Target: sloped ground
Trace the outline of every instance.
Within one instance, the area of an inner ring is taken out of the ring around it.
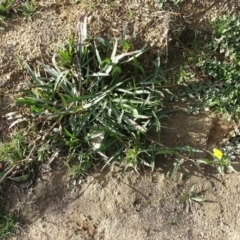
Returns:
[[[101,172],[95,173],[83,179],[77,179],[76,184],[67,185],[68,180],[63,170],[56,170],[42,175],[42,181],[37,184],[33,191],[33,195],[27,196],[20,193],[23,206],[21,211],[24,217],[30,224],[20,232],[19,239],[115,239],[127,240],[131,238],[140,240],[173,239],[239,239],[240,235],[239,222],[239,204],[237,200],[240,194],[238,183],[240,179],[239,173],[229,174],[223,179],[212,169],[204,169],[200,172],[194,166],[188,165],[181,169],[174,181],[168,179],[172,169],[172,159],[160,158],[156,170],[152,173],[148,171],[142,171],[138,174],[132,170],[124,172],[121,168],[107,169]],[[211,120],[205,115],[190,117],[182,112],[171,115],[171,120],[166,121],[164,125],[171,129],[163,133],[163,140],[173,144],[184,145],[188,143],[197,147],[206,145],[207,135],[211,126]],[[193,203],[190,213],[186,213],[184,203],[178,203],[185,190],[189,190],[194,185],[197,196],[207,200],[201,204]],[[16,195],[11,197],[16,200]],[[240,170],[238,164],[236,170]]]
[[[52,167],[52,171],[43,173],[34,187],[29,188],[27,194],[15,186],[10,186],[6,191],[7,200],[5,204],[19,211],[26,225],[23,229],[19,228],[19,232],[15,239],[117,239],[121,240],[128,239],[151,240],[164,239],[240,239],[239,219],[239,204],[237,200],[240,195],[238,183],[240,177],[239,173],[228,175],[223,179],[212,169],[204,169],[200,173],[194,166],[188,165],[179,172],[174,181],[169,181],[169,175],[172,170],[172,159],[159,158],[156,171],[152,173],[142,171],[138,174],[130,170],[123,172],[122,168],[106,169],[101,172],[94,173],[83,179],[76,179],[76,183],[69,180],[66,172],[54,163]],[[183,52],[171,53],[168,30],[174,31],[178,25],[178,17],[184,20],[188,28],[205,29],[209,27],[208,21],[211,16],[218,13],[237,11],[239,8],[238,3],[230,3],[226,0],[222,1],[187,1],[180,7],[180,13],[167,6],[167,11],[163,11],[157,8],[154,0],[144,1],[87,1],[77,4],[72,1],[48,0],[50,1],[39,1],[40,7],[39,16],[29,22],[21,17],[15,17],[9,23],[9,28],[0,32],[0,82],[2,99],[5,105],[1,105],[1,118],[0,133],[2,138],[8,134],[6,129],[8,124],[3,117],[12,105],[13,91],[18,88],[18,84],[27,77],[21,66],[16,63],[16,58],[28,61],[31,65],[36,65],[36,61],[45,61],[48,57],[48,52],[52,52],[70,36],[75,34],[77,20],[80,14],[87,12],[89,16],[89,34],[113,37],[121,36],[123,27],[128,22],[127,38],[133,38],[133,48],[138,48],[147,43],[152,47],[149,56],[154,59],[152,54],[158,50],[170,61],[176,62],[183,57]],[[212,120],[208,113],[196,116],[189,116],[182,112],[177,112],[165,121],[162,136],[162,142],[167,145],[188,145],[202,149],[207,147],[207,141],[212,133]],[[184,211],[184,204],[177,202],[185,190],[189,190],[193,185],[199,197],[206,199],[203,204],[193,203],[191,214]],[[217,136],[224,129],[220,128],[215,131]],[[235,168],[240,169],[237,162]],[[227,126],[224,131],[228,130]]]

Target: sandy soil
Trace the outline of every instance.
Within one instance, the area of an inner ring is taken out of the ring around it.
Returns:
[[[121,240],[134,239],[138,240],[197,239],[221,240],[230,239],[236,240],[240,239],[240,218],[239,214],[240,206],[238,200],[240,196],[239,179],[240,173],[228,174],[222,179],[214,169],[204,168],[200,171],[195,167],[188,164],[181,169],[174,180],[168,179],[173,167],[173,160],[164,158],[157,159],[157,169],[152,173],[147,170],[142,170],[138,173],[130,169],[125,172],[120,168],[108,169],[94,172],[85,177],[78,179],[70,179],[64,169],[53,163],[51,171],[46,171],[39,177],[37,182],[26,192],[19,186],[10,185],[5,194],[7,199],[6,205],[18,211],[24,224],[13,239],[62,239],[85,239],[107,240],[117,239]],[[127,36],[133,39],[133,49],[148,43],[152,47],[149,56],[158,49],[162,54],[164,59],[181,59],[184,54],[178,51],[179,55],[171,52],[171,37],[170,32],[176,30],[180,19],[188,28],[200,30],[209,27],[209,18],[215,14],[235,11],[239,8],[238,3],[230,3],[226,0],[220,1],[186,1],[180,8],[180,14],[168,5],[164,11],[157,8],[154,0],[138,1],[123,1],[119,0],[109,1],[89,0],[77,4],[72,1],[49,0],[40,2],[39,16],[30,21],[18,16],[10,20],[8,29],[1,31],[0,40],[0,82],[2,99],[6,104],[1,106],[0,131],[2,137],[6,133],[7,123],[2,116],[7,112],[14,94],[9,95],[27,76],[21,65],[17,64],[16,58],[26,61],[32,65],[36,65],[36,61],[45,61],[48,57],[48,53],[53,51],[75,33],[77,20],[80,14],[87,12],[89,16],[89,34],[111,37],[120,36],[125,22],[129,22]],[[188,145],[206,150],[209,137],[217,141],[221,136],[220,131],[228,131],[228,123],[214,130],[212,117],[208,113],[195,116],[190,116],[180,111],[171,115],[163,124],[162,142],[167,145]],[[189,190],[194,185],[197,196],[204,198],[206,202],[193,204],[190,213],[186,213],[184,203],[178,203],[185,190]],[[236,162],[235,168],[240,171],[240,166]]]
[[[140,240],[183,239],[240,239],[239,214],[239,204],[237,200],[240,194],[238,181],[240,177],[240,173],[228,174],[222,179],[214,169],[204,168],[200,171],[194,166],[187,164],[179,172],[174,180],[169,179],[173,165],[172,159],[159,158],[156,170],[152,173],[147,170],[142,170],[139,174],[130,169],[125,172],[120,168],[106,169],[91,174],[85,178],[77,179],[74,184],[61,169],[55,168],[50,172],[43,174],[33,190],[33,195],[28,195],[18,192],[21,213],[26,222],[26,227],[21,231],[17,239],[101,239],[105,240],[116,239],[126,240],[131,238]],[[171,129],[171,134],[163,134],[163,141],[170,141],[174,144],[183,145],[188,143],[194,146],[206,146],[206,141],[211,125],[211,119],[206,115],[191,117],[182,112],[171,115],[171,120],[166,121],[164,125]],[[190,213],[185,212],[186,203],[181,203],[177,201],[182,197],[185,190],[189,190],[194,185],[196,195],[206,200],[202,203],[193,203]],[[238,163],[235,169],[240,170]],[[11,199],[16,199],[16,196],[12,195]],[[168,136],[173,137],[171,141]]]

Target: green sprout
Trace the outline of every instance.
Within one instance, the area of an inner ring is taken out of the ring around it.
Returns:
[[[2,0],[4,1],[0,1],[0,16],[5,16],[9,14],[12,9],[13,6],[15,2],[15,0]]]
[[[190,213],[188,212],[191,211],[192,206],[193,202],[199,202],[197,203],[203,202],[206,200],[198,197],[197,197],[194,191],[194,185],[189,191],[185,191],[183,194],[183,195],[179,200],[179,202],[184,202],[186,206],[185,205],[185,209],[186,213]]]

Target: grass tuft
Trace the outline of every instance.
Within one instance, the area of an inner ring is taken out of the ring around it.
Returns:
[[[42,134],[35,137],[39,139],[38,145],[44,146],[41,151],[46,151],[48,155],[56,155],[66,156],[66,164],[74,166],[75,172],[78,165],[79,174],[88,170],[101,159],[105,162],[105,166],[117,162],[127,167],[131,166],[136,169],[140,165],[145,165],[153,169],[156,155],[162,154],[165,147],[151,138],[150,131],[154,131],[160,140],[161,124],[160,120],[167,115],[162,110],[162,101],[164,97],[164,92],[159,90],[165,77],[160,66],[160,57],[158,56],[153,66],[152,73],[147,75],[137,58],[146,51],[146,47],[135,51],[129,51],[130,44],[125,40],[117,40],[110,41],[100,38],[87,38],[87,16],[81,16],[78,25],[78,42],[72,39],[53,56],[51,65],[39,63],[40,69],[36,72],[26,63],[27,70],[33,81],[22,89],[24,96],[17,99],[17,104],[23,107],[24,117],[16,118],[11,126],[15,126],[21,122],[27,122],[31,119],[37,124],[42,123]],[[25,113],[28,108],[28,114]]]

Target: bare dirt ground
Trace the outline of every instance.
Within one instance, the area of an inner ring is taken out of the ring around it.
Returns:
[[[223,180],[214,169],[205,168],[200,171],[189,164],[181,169],[174,180],[168,179],[173,167],[173,160],[162,157],[157,160],[157,169],[152,173],[147,170],[142,170],[137,173],[130,169],[125,172],[120,168],[106,169],[94,172],[81,179],[70,180],[65,170],[54,162],[51,171],[44,171],[34,185],[24,193],[20,186],[11,185],[5,190],[6,206],[18,211],[24,224],[13,239],[62,239],[85,239],[107,240],[117,239],[121,240],[134,239],[138,240],[197,239],[221,240],[230,239],[236,240],[240,239],[240,206],[238,200],[240,196],[239,173],[227,174]],[[115,0],[110,2],[93,0],[74,4],[74,1],[47,0],[40,2],[39,16],[30,22],[18,16],[10,20],[8,29],[1,31],[0,40],[0,80],[2,101],[6,104],[1,105],[0,132],[2,137],[7,134],[6,128],[9,123],[4,120],[3,116],[12,105],[11,100],[19,83],[27,77],[23,69],[16,62],[17,57],[33,65],[38,61],[44,61],[48,58],[47,53],[56,50],[58,46],[64,43],[76,30],[77,19],[81,13],[89,12],[89,34],[111,37],[117,37],[121,35],[124,24],[128,22],[128,37],[133,39],[133,49],[148,43],[151,47],[150,56],[159,49],[164,59],[175,62],[184,56],[178,49],[177,54],[171,52],[170,31],[176,30],[179,19],[183,19],[188,28],[199,30],[209,27],[209,19],[215,14],[230,13],[239,9],[238,2],[220,1],[187,1],[181,6],[180,13],[167,6],[166,11],[158,9],[155,0],[140,1],[136,0],[128,1]],[[162,142],[169,146],[174,145],[183,146],[188,145],[206,150],[209,138],[216,141],[231,128],[230,124],[224,123],[215,130],[213,126],[212,116],[208,113],[195,116],[190,116],[181,111],[173,114],[163,122]],[[190,213],[186,213],[184,204],[177,201],[183,194],[184,190],[189,190],[193,185],[198,196],[207,200],[201,204],[194,202]],[[239,163],[235,163],[235,169],[240,171]]]

